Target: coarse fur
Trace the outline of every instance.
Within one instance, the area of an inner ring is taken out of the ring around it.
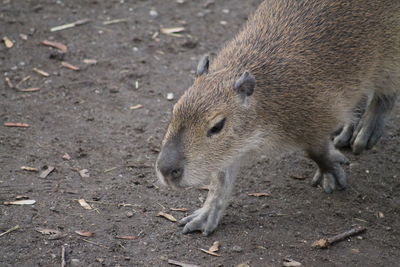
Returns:
[[[225,182],[218,183],[221,188],[235,178],[228,173],[235,173],[241,155],[247,151],[264,144],[276,152],[288,147],[303,149],[318,165],[319,169],[313,180],[314,185],[321,184],[327,193],[346,186],[346,176],[340,164],[347,161],[333,146],[331,139],[332,133],[342,126],[343,130],[335,140],[335,145],[351,145],[355,154],[373,146],[381,136],[384,123],[392,107],[400,86],[400,1],[381,0],[265,0],[234,39],[229,42],[210,63],[203,60],[198,68],[199,76],[174,106],[171,120],[162,144],[163,148],[157,161],[157,173],[161,180],[172,186],[191,185],[205,182],[218,173],[225,173]],[[184,232],[199,230],[207,234],[213,231],[217,225],[210,225],[210,208],[205,212],[209,203],[196,216],[183,220]],[[233,89],[246,72],[256,81],[254,89],[245,94]],[[368,99],[365,114],[360,118],[354,115],[354,111],[364,98]],[[210,136],[209,131],[219,123],[224,126],[221,131]],[[209,199],[225,198],[230,194],[225,192],[218,195],[210,192]],[[171,176],[169,171],[178,170],[177,163],[180,169]],[[224,208],[218,214],[217,224]],[[169,157],[173,151],[177,156]]]

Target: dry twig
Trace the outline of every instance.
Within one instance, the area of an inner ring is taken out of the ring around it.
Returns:
[[[65,253],[65,248],[62,244],[61,251],[61,267],[65,267],[66,266]]]
[[[20,229],[20,226],[18,225],[15,226],[2,233],[0,233],[0,237],[9,233],[16,230]]]
[[[333,243],[341,241],[351,236],[359,234],[364,232],[365,230],[366,232],[366,228],[364,227],[359,226],[350,230],[334,236],[329,238],[325,238],[315,241],[312,245],[312,247],[321,248],[325,248],[329,247]]]

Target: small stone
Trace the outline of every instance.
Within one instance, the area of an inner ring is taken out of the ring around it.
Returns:
[[[364,237],[360,236],[355,237],[359,240],[363,240],[363,238]]]
[[[232,247],[232,251],[237,252],[243,252],[243,248],[237,245],[236,245]]]
[[[80,266],[80,260],[78,259],[71,259],[71,266]]]
[[[127,211],[126,214],[127,217],[130,218],[135,214],[131,211]]]
[[[153,17],[157,17],[158,16],[158,12],[154,9],[152,9],[151,11],[150,9],[149,15]]]
[[[164,255],[162,255],[161,257],[160,255],[160,260],[165,261],[169,260],[168,259],[168,257]]]
[[[174,98],[174,94],[172,93],[168,93],[166,98],[168,99],[166,100],[173,100]]]
[[[223,25],[227,25],[228,24],[227,21],[220,21],[220,24]]]

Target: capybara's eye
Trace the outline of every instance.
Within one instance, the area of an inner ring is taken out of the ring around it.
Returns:
[[[208,130],[207,135],[209,137],[220,132],[223,129],[226,119],[224,118],[217,123],[210,129]]]

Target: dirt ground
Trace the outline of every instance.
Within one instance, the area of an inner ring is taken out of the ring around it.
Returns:
[[[216,232],[208,238],[198,233],[182,235],[177,224],[156,216],[162,210],[180,219],[200,206],[207,192],[192,187],[181,192],[160,188],[153,167],[173,103],[192,82],[198,58],[205,53],[215,53],[225,41],[231,38],[260,0],[177,1],[145,0],[127,1],[0,0],[0,36],[9,38],[15,44],[10,48],[0,43],[0,104],[0,201],[13,201],[18,196],[25,196],[37,201],[34,205],[0,205],[0,234],[18,224],[20,229],[0,236],[0,266],[61,266],[61,249],[64,245],[67,266],[168,266],[168,259],[204,266],[282,266],[284,258],[296,260],[306,266],[399,266],[400,248],[400,104],[395,110],[384,137],[376,148],[357,157],[346,152],[352,163],[346,167],[350,179],[348,190],[328,195],[308,184],[316,166],[302,155],[294,154],[272,159],[262,153],[250,155],[241,172],[231,205]],[[325,250],[310,248],[313,241],[349,230],[356,226],[367,227],[366,233],[338,243]],[[91,20],[86,24],[51,33],[50,28],[86,18]],[[211,256],[199,250],[209,248],[215,240],[221,242],[220,257]],[[40,44],[44,40],[59,42],[69,47],[67,53],[62,54],[57,49]],[[180,37],[160,33],[162,27],[185,27]],[[38,228],[58,230],[61,234],[47,235],[37,232]],[[28,123],[29,128],[3,126],[7,122]],[[38,175],[50,165],[56,169],[43,179]],[[61,60],[81,68],[78,72],[61,66]],[[93,209],[87,210],[79,205],[77,199],[85,199]],[[91,237],[80,237],[75,231],[88,231],[96,233]],[[268,192],[270,197],[251,197],[250,192]],[[33,67],[49,72],[48,78],[34,72]],[[40,91],[22,93],[19,89],[40,87]],[[22,170],[21,165],[37,168],[39,172]],[[82,177],[78,172],[87,168],[90,177]],[[136,236],[135,240],[118,239],[117,236]],[[188,208],[187,212],[173,211],[169,208]],[[113,24],[102,24],[114,19],[125,19]],[[174,93],[174,100],[167,100],[167,93]],[[97,64],[90,64],[84,59],[95,59]],[[16,88],[9,88],[6,77]],[[137,109],[129,108],[139,104],[144,107]],[[66,152],[72,159],[62,159]]]

